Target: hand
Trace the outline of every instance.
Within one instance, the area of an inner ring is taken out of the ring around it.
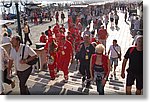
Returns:
[[[25,58],[24,60],[20,60],[20,64],[26,64]]]
[[[124,80],[125,76],[125,73],[121,73],[121,76]]]

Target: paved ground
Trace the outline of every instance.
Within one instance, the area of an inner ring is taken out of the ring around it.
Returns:
[[[50,79],[49,72],[47,71],[41,71],[39,72],[35,71],[30,77],[27,83],[28,86],[31,93],[32,94],[41,94],[46,95],[44,94],[57,95],[98,95],[97,91],[96,90],[96,86],[94,85],[90,88],[89,89],[85,88],[81,81],[81,76],[75,68],[75,63],[77,62],[75,62],[70,66],[69,71],[69,79],[68,83],[64,83],[63,80],[63,73],[60,71],[58,74],[58,76],[60,76],[53,81],[48,80]],[[107,40],[107,51],[112,42],[113,39],[117,39],[118,40],[118,44],[121,46],[122,50],[122,55],[124,55],[129,46],[131,46],[133,40],[129,30],[129,24],[125,23],[123,17],[124,19],[124,17],[123,13],[119,12],[120,19],[119,20],[119,28],[118,30],[114,29],[115,30],[110,29],[110,23],[108,26],[108,30],[109,36]],[[121,67],[122,61],[119,61],[119,65],[117,68],[117,76],[118,80],[110,79],[112,80],[107,81],[105,89],[105,94],[108,95],[124,95],[125,93],[125,79],[123,79],[120,77]],[[32,26],[31,29],[32,34],[31,38],[34,43],[38,42],[41,31],[45,31],[49,25],[53,25],[54,23],[55,22],[51,22],[49,23],[45,23],[41,25],[36,25],[38,26],[30,25]],[[16,76],[14,75],[13,79],[16,80],[16,87],[12,90],[9,85],[4,84],[5,88],[5,93],[9,95],[14,94],[19,94],[18,80]],[[33,49],[35,46],[36,45],[32,45]],[[134,85],[134,89],[135,91],[135,87]],[[66,17],[65,22],[67,19]],[[67,27],[66,23],[65,26]]]

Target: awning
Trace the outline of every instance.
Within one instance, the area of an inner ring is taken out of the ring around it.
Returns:
[[[69,7],[76,8],[85,8],[89,6],[87,5],[72,5]]]
[[[11,23],[15,23],[15,20],[0,20],[0,26],[4,24]]]

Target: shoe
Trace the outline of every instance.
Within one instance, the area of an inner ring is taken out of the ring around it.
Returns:
[[[51,80],[55,80],[55,78],[51,78]]]
[[[66,79],[65,78],[64,83],[68,83],[68,80]]]
[[[15,86],[15,81],[16,80],[12,81],[11,86],[12,90]]]
[[[90,85],[90,81],[88,81],[86,85],[86,88],[89,88],[91,84]]]
[[[86,79],[84,76],[82,79],[82,82],[83,84]]]

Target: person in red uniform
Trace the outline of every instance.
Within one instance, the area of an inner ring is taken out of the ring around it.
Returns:
[[[57,37],[58,33],[59,35],[60,27],[58,23],[57,22],[53,29],[53,31],[56,37]]]
[[[68,31],[67,34],[67,40],[71,42],[72,45],[74,40],[74,39],[71,33]]]
[[[72,61],[73,57],[73,50],[72,45],[65,37],[65,35],[63,35],[60,37],[59,50],[58,48],[59,53],[58,66],[59,70],[62,70],[64,74],[64,77],[65,81],[63,82],[68,82],[68,74],[69,72],[68,71],[69,67],[68,69],[70,61]]]
[[[54,80],[56,76],[57,61],[58,57],[57,52],[58,45],[56,43],[55,39],[51,37],[48,39],[48,41],[45,46],[44,49],[46,50],[47,56],[48,67],[49,69],[51,80]]]
[[[40,37],[40,42],[45,43],[47,42],[47,37],[44,32],[40,33],[42,34]]]
[[[64,25],[62,24],[60,28],[60,31],[61,29],[64,35],[66,31]]]
[[[38,23],[38,16],[36,12],[34,12],[34,24],[37,25]]]

